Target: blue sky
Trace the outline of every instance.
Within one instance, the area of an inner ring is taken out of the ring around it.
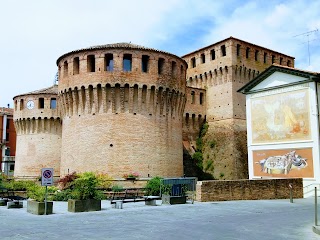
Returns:
[[[0,14],[0,48],[1,52],[0,65],[1,76],[0,97],[0,107],[7,106],[8,102],[13,107],[12,98],[16,95],[51,86],[57,70],[56,59],[64,53],[81,48],[97,45],[120,42],[129,42],[170,52],[179,56],[183,55],[231,36],[296,57],[295,66],[301,69],[320,72],[320,31],[320,0],[297,0],[285,1],[271,0],[267,1],[235,0],[130,0],[46,0],[2,0]],[[310,54],[308,54],[308,37]]]

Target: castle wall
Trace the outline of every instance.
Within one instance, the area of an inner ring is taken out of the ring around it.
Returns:
[[[141,177],[162,176],[183,176],[182,151],[182,117],[185,105],[185,75],[186,63],[181,59],[173,55],[151,50],[112,48],[79,51],[67,54],[58,59],[58,64],[60,73],[59,84],[59,96],[63,122],[62,148],[61,159],[61,174],[65,175],[69,171],[95,171],[107,173],[116,178],[130,172],[139,172]],[[124,57],[130,55],[132,67],[127,71],[123,69]],[[106,54],[112,54],[113,64],[112,69],[106,68]],[[148,56],[148,63],[144,70],[142,64],[144,56]],[[79,64],[74,64],[74,58],[79,58]]]
[[[246,104],[244,95],[236,91],[247,83],[268,67],[273,63],[289,66],[294,66],[294,58],[241,40],[231,37],[183,56],[183,59],[188,63],[187,76],[187,86],[202,89],[206,89],[206,119],[209,123],[209,127],[205,145],[203,151],[204,161],[206,166],[206,161],[212,162],[211,173],[218,179],[236,179],[248,177],[247,159],[246,138]],[[220,148],[207,146],[217,146],[219,142]]]

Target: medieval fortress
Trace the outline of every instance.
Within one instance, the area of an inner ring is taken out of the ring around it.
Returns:
[[[204,153],[204,161],[211,159],[214,163],[215,167],[212,173],[224,171],[224,179],[248,178],[246,136],[245,96],[236,91],[273,63],[293,67],[295,58],[231,37],[181,57],[162,51],[127,43],[108,44],[72,51],[58,58],[57,63],[59,74],[58,84],[48,88],[19,95],[14,97],[14,120],[17,136],[16,162],[14,176],[20,178],[33,178],[39,176],[41,168],[53,167],[56,176],[62,176],[74,171],[79,172],[90,171],[106,173],[115,178],[121,178],[124,173],[137,172],[144,178],[157,176],[170,177],[183,176],[183,149],[192,154],[196,147],[195,143],[202,125],[206,121],[209,126],[206,138],[215,142],[218,147],[210,152]]]

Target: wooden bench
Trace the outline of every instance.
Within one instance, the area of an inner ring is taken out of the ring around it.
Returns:
[[[121,191],[115,192],[114,191],[110,200],[112,205],[115,205],[115,208],[117,208],[121,209],[123,204],[124,203],[135,202],[139,202],[144,201],[146,205],[152,206],[156,206],[156,200],[160,200],[162,198],[159,196],[146,196],[145,193],[145,189],[141,189],[137,188],[138,189],[125,189]]]

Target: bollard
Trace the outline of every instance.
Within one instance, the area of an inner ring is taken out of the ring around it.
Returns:
[[[293,203],[293,194],[292,189],[292,185],[290,182],[289,186],[290,192],[290,203]]]
[[[315,187],[315,226],[318,226],[318,222],[317,211],[317,187]]]

